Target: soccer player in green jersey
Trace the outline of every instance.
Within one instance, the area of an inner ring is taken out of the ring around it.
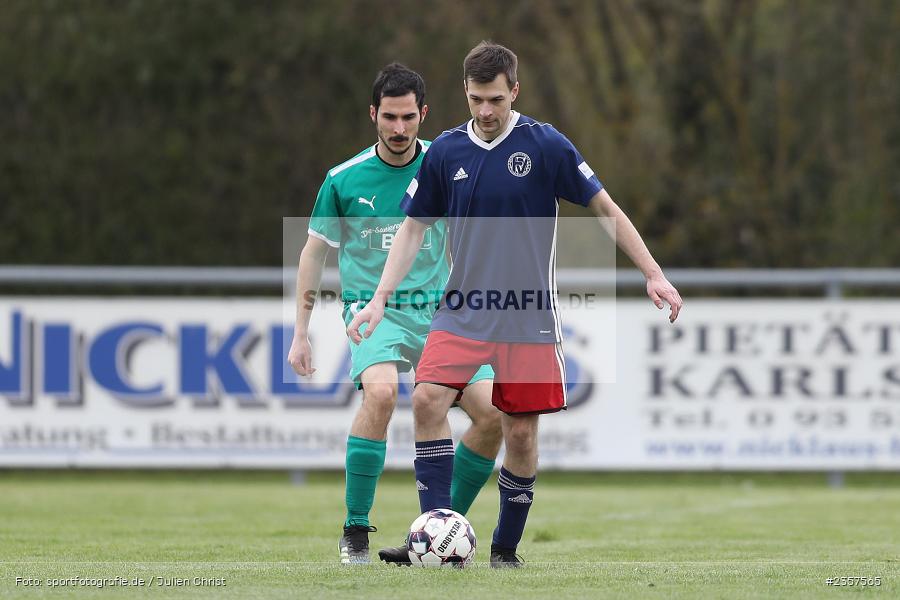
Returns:
[[[345,325],[372,296],[381,275],[394,234],[405,217],[399,205],[430,143],[418,139],[418,130],[427,113],[424,81],[418,74],[395,62],[382,69],[374,83],[370,116],[376,127],[377,143],[330,170],[321,186],[312,215],[307,241],[301,253],[298,270],[296,326],[288,360],[298,375],[311,375],[315,370],[307,331],[328,248],[338,248]],[[387,430],[397,399],[399,374],[416,366],[429,331],[431,319],[449,273],[445,253],[446,225],[430,228],[410,272],[387,307],[384,319],[375,333],[360,345],[350,344],[352,363],[350,377],[363,391],[363,401],[352,423],[346,451],[346,517],[339,548],[343,564],[369,563],[368,534],[376,529],[368,522],[376,485],[384,466]],[[451,508],[465,514],[492,472],[502,437],[499,412],[491,403],[493,370],[488,366],[481,367],[460,396],[459,403],[473,421],[455,450]],[[393,551],[406,554],[402,546]]]

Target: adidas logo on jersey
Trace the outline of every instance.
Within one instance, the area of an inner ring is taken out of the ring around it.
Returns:
[[[418,491],[427,491],[429,488],[419,480],[416,480],[416,487]]]
[[[458,171],[456,173],[453,178],[454,181],[457,181],[468,178],[468,175],[462,167],[460,167]]]
[[[518,496],[509,498],[508,501],[523,504],[529,504],[533,502],[524,492]]]

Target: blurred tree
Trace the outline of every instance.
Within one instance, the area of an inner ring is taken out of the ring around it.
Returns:
[[[380,66],[398,59],[426,76],[430,111],[422,133],[432,138],[469,117],[462,92],[462,57],[479,39],[490,38],[509,46],[520,55],[520,111],[554,124],[574,141],[633,219],[661,261],[668,266],[886,266],[900,262],[900,208],[900,4],[892,0],[524,0],[512,4],[399,0],[390,5],[362,0],[311,2],[207,0],[177,3],[160,0],[10,0],[0,9],[0,261],[9,263],[174,264],[279,264],[281,217],[308,214],[325,170],[375,140],[368,114],[371,83]]]

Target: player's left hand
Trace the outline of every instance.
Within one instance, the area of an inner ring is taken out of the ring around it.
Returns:
[[[662,274],[647,280],[647,293],[658,309],[663,309],[665,305],[664,302],[669,304],[671,310],[669,318],[670,322],[674,322],[677,318],[683,304],[683,300],[677,290]]]

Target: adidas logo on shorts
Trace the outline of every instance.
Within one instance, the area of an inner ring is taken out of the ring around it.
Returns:
[[[418,491],[427,491],[429,488],[419,480],[416,480],[416,487]]]
[[[518,503],[525,504],[529,504],[533,502],[524,492],[518,496],[509,498],[508,501]]]

